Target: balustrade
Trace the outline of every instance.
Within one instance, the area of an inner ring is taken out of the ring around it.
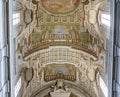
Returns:
[[[97,49],[97,44],[92,45],[90,42],[81,41],[76,39],[72,40],[69,34],[52,34],[50,35],[49,35],[48,39],[45,39],[41,41],[34,42],[32,41],[29,46],[29,47],[26,48],[24,52],[24,56],[27,56],[34,52],[38,51],[39,50],[46,49],[44,48],[49,48],[51,46],[68,46],[75,49],[81,50],[94,56],[97,57],[97,51],[96,47]]]

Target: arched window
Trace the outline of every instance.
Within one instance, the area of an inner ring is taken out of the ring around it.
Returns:
[[[105,96],[106,97],[108,97],[108,88],[101,76],[99,78],[99,84],[102,91]]]
[[[105,2],[103,2],[100,6],[98,13],[98,21],[100,30],[104,37],[108,37],[106,38],[109,39],[110,33],[110,4]]]
[[[21,81],[21,76],[15,86],[15,97],[17,97],[22,84]]]
[[[13,13],[13,25],[16,25],[20,23],[20,13]]]
[[[22,19],[21,18],[22,14],[21,16],[22,12],[22,6],[21,2],[20,2],[16,0],[14,1],[13,2],[13,26],[17,25],[18,27],[18,23],[19,25]]]
[[[108,14],[102,13],[101,16],[101,24],[102,24],[109,27],[110,25],[110,15]]]

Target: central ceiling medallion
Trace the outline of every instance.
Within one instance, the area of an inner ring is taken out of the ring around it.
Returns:
[[[80,0],[41,0],[43,7],[47,10],[52,13],[61,14],[68,13],[74,11],[78,6],[80,2]]]

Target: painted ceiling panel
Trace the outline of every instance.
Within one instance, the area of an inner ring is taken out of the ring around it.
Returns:
[[[62,13],[67,13],[72,11],[76,9],[78,6],[80,2],[80,0],[41,0],[41,2],[45,9],[46,9],[52,13],[60,14],[58,13],[62,14],[60,13],[64,14]]]

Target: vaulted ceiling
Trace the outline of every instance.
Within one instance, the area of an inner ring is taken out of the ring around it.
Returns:
[[[76,97],[75,93],[77,92],[79,97],[100,97],[100,92],[98,88],[98,76],[99,74],[105,78],[105,70],[106,62],[105,58],[106,46],[106,40],[109,36],[108,30],[102,27],[100,21],[100,14],[103,12],[109,12],[109,3],[104,0],[14,0],[14,13],[19,12],[21,17],[20,24],[16,26],[14,31],[15,35],[16,49],[15,47],[16,53],[16,59],[17,69],[19,68],[18,72],[23,71],[22,79],[23,77],[24,90],[21,97],[42,97],[48,94],[48,90],[50,93],[50,87],[54,84],[57,79],[64,79],[64,84],[68,86],[73,92],[74,97]],[[40,93],[45,94],[45,95],[40,96]],[[104,4],[107,7],[103,7]]]

